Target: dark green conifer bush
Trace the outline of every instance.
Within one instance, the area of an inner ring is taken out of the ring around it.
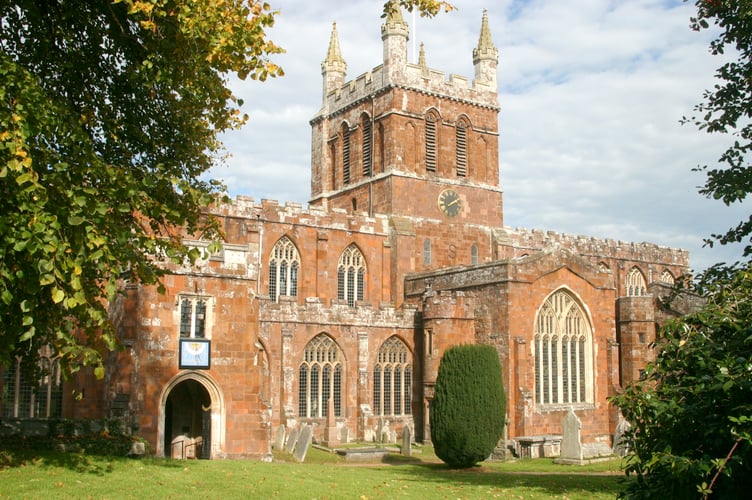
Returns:
[[[430,410],[430,421],[431,435],[436,455],[454,469],[470,467],[487,458],[494,449],[502,435],[506,408],[500,360],[495,349],[487,345],[459,345],[446,350],[441,360]]]

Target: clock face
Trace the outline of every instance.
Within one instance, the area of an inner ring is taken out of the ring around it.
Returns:
[[[449,217],[455,217],[460,213],[462,206],[460,197],[458,193],[450,189],[446,189],[439,194],[438,201],[438,207],[442,213]]]

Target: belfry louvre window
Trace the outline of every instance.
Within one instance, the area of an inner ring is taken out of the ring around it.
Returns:
[[[366,272],[365,259],[357,247],[353,244],[348,247],[341,255],[338,267],[338,299],[347,301],[352,308],[357,301],[362,301],[364,298],[365,278]]]
[[[379,350],[373,374],[373,408],[375,416],[402,416],[411,414],[411,395],[412,373],[411,356],[405,344],[398,337],[391,337],[384,342]]]
[[[363,115],[361,122],[362,140],[362,159],[363,175],[367,177],[371,175],[372,169],[372,148],[373,143],[372,128],[370,119],[367,115]]]
[[[297,295],[298,277],[300,265],[300,259],[298,251],[292,241],[286,237],[282,237],[275,245],[272,250],[269,266],[269,296],[273,302],[277,302],[280,295],[296,297]]]
[[[535,402],[540,405],[553,404],[583,403],[591,400],[592,384],[592,337],[589,323],[582,309],[570,294],[561,289],[548,297],[537,314],[535,325]]]
[[[436,117],[430,112],[425,119],[425,144],[426,166],[426,170],[430,172],[435,172],[437,164],[437,130]]]
[[[192,295],[179,295],[180,313],[180,337],[187,338],[206,338],[207,313],[209,298],[207,297]]]
[[[635,265],[629,272],[626,277],[626,290],[627,296],[646,296],[646,283],[642,272]]]
[[[466,125],[463,121],[459,121],[456,126],[456,170],[457,176],[464,177],[467,175],[467,130]]]
[[[25,369],[22,358],[15,358],[13,363],[3,372],[2,401],[2,412],[0,416],[4,418],[58,418],[62,416],[62,383],[59,359],[45,355],[41,355],[35,370]]]
[[[343,144],[342,151],[343,173],[343,184],[349,184],[351,180],[350,161],[350,132],[349,128],[347,124],[343,124],[342,129],[342,140]]]
[[[339,347],[328,335],[320,334],[311,340],[307,345],[304,351],[304,358],[299,368],[299,390],[298,413],[300,418],[319,418],[327,416],[328,399],[332,399],[333,412],[336,417],[342,416],[342,400],[343,356]]]

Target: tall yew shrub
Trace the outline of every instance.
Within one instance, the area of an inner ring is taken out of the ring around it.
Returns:
[[[440,363],[434,394],[430,410],[430,421],[431,435],[436,455],[454,469],[470,467],[487,458],[494,449],[502,435],[506,408],[500,360],[495,349],[487,345],[459,345],[446,350]]]

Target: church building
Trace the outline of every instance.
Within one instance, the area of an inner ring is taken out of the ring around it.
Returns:
[[[498,49],[494,46],[486,12],[481,17],[472,79],[428,68],[422,48],[417,63],[408,62],[408,25],[398,7],[382,23],[383,61],[369,72],[348,80],[335,23],[322,67],[322,107],[311,120],[311,194],[307,206],[241,197],[214,208],[226,231],[222,250],[193,265],[171,265],[162,295],[153,286],[128,285],[124,297],[111,308],[124,349],[108,356],[104,381],[83,377],[75,382],[83,397],[75,401],[48,376],[42,390],[27,392],[13,368],[3,375],[2,418],[123,418],[158,456],[173,456],[176,439],[201,441],[196,457],[269,459],[277,431],[311,426],[314,441],[334,446],[347,442],[395,442],[407,426],[417,441],[430,441],[429,411],[440,360],[447,347],[469,343],[488,343],[499,352],[507,401],[505,444],[530,457],[554,453],[564,417],[571,409],[578,416],[586,455],[609,453],[620,414],[606,399],[639,376],[651,354],[649,346],[667,313],[658,300],[689,267],[687,250],[505,226],[499,167]],[[187,244],[205,250],[209,242],[187,239]]]

